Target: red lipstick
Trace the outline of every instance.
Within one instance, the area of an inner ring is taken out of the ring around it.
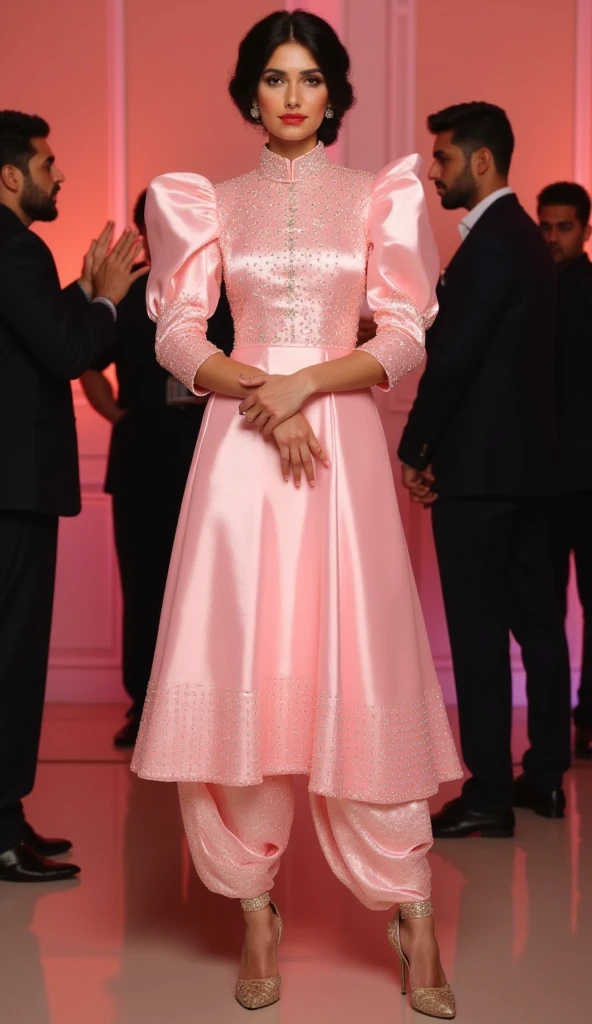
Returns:
[[[284,124],[289,125],[300,125],[307,117],[303,115],[291,114],[286,114],[280,118]]]

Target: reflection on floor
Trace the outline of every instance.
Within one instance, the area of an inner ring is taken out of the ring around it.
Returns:
[[[245,1024],[248,1015],[231,998],[242,934],[237,905],[206,892],[193,872],[184,842],[174,785],[141,782],[129,773],[125,756],[113,753],[110,740],[122,717],[120,708],[48,708],[37,788],[28,808],[30,819],[41,832],[65,834],[75,840],[75,855],[83,870],[80,882],[45,886],[0,883],[0,1022],[9,1024]],[[592,763],[577,767],[566,782],[570,814],[565,822],[548,822],[526,812],[519,813],[516,840],[439,842],[433,852],[434,891],[443,961],[457,997],[459,1024],[572,1024],[591,1021],[589,977],[592,961]],[[389,915],[368,913],[332,876],[318,847],[308,813],[305,779],[297,781],[297,815],[291,843],[274,892],[287,926],[281,951],[282,1003],[257,1013],[260,1024],[396,1024],[421,1020],[400,997],[398,974],[385,935]],[[523,745],[524,725],[517,722],[516,751]],[[444,789],[434,806],[455,793],[458,785]]]

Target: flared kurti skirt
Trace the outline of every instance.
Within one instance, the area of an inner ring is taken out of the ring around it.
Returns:
[[[283,481],[276,440],[266,439],[238,413],[238,399],[215,395],[209,401],[189,476],[172,556],[148,695],[132,767],[141,777],[170,781],[199,781],[246,787],[280,774],[309,774],[311,791],[338,798],[393,804],[427,798],[441,783],[461,773],[431,655],[400,518],[385,437],[371,390],[314,396],[302,409],[330,460],[330,468],[316,462],[316,488]],[[271,373],[290,374],[305,366],[344,355],[344,350],[279,347],[236,349],[235,358]]]

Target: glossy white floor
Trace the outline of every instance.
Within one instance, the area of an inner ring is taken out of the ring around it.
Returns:
[[[194,875],[183,840],[175,786],[142,782],[130,775],[125,758],[113,753],[110,737],[120,723],[121,708],[49,707],[47,712],[37,789],[28,806],[29,818],[41,832],[69,835],[75,842],[75,859],[84,868],[79,882],[48,886],[0,883],[0,1021],[4,1024],[227,1024],[247,1021],[247,1013],[233,1001],[232,992],[241,938],[238,906],[207,892]],[[566,782],[570,814],[565,822],[548,822],[526,812],[519,813],[516,840],[439,842],[433,851],[434,891],[443,961],[457,997],[459,1024],[582,1024],[592,1019],[592,763],[577,767]],[[368,913],[332,876],[319,850],[308,815],[305,780],[300,779],[295,830],[274,892],[287,925],[281,951],[282,1003],[257,1013],[260,1024],[395,1024],[422,1020],[400,996],[398,972],[385,937],[388,915]],[[517,721],[516,754],[523,745],[524,725]],[[442,792],[434,805],[456,793],[457,785]]]

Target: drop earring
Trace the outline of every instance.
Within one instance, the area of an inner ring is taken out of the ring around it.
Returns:
[[[334,111],[330,103],[327,107],[324,115],[326,119],[332,119],[334,116]]]
[[[260,113],[257,101],[253,101],[253,103],[250,112],[251,117],[256,121],[260,121]]]

